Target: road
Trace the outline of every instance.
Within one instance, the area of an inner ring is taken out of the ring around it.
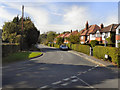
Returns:
[[[116,70],[104,67],[102,67],[87,60],[82,57],[76,55],[67,51],[63,51],[55,48],[48,47],[43,45],[39,45],[39,48],[41,48],[44,54],[40,57],[25,61],[23,61],[7,65],[3,67],[3,88],[94,88],[118,88],[118,73]]]

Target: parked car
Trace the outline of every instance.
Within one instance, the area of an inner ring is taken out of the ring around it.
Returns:
[[[62,50],[68,50],[68,47],[65,45],[61,45],[60,48]]]

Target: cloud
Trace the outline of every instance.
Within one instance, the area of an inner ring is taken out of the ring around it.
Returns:
[[[112,24],[118,24],[118,16],[116,15],[108,15],[110,16],[106,17],[106,19],[104,23],[104,25],[107,25],[105,26]]]
[[[84,28],[84,26],[87,20],[88,21],[89,21],[90,23],[91,19],[90,13],[87,7],[83,7],[73,6],[67,10],[66,11],[65,15],[64,16],[64,21],[70,25],[72,30],[73,27],[73,29],[77,29]]]
[[[88,21],[90,25],[91,24],[95,23],[96,24],[105,23],[103,24],[108,25],[113,23],[117,23],[117,17],[114,15],[109,14],[107,17],[102,16],[102,17],[99,18],[98,16],[93,17],[94,12],[93,11],[91,12],[89,8],[85,6],[76,6],[76,5],[69,7],[61,7],[54,5],[52,5],[48,3],[47,4],[45,3],[36,4],[34,3],[24,3],[25,7],[25,15],[27,15],[31,18],[35,25],[41,33],[49,31],[63,32],[64,31],[76,30],[76,29],[80,30],[84,28],[85,26],[86,21]],[[5,20],[12,20],[14,16],[16,16],[18,13],[15,15],[6,9],[7,8],[3,6],[0,8],[0,12],[3,14],[0,14],[0,18],[3,18]],[[9,7],[15,9],[19,11],[21,11],[21,7],[23,3],[4,3]],[[52,20],[50,19],[54,20],[54,18],[50,18],[51,16],[49,15],[55,15],[59,17],[62,17],[60,21],[58,21],[63,23],[61,24],[52,24],[50,21]],[[43,5],[44,7],[44,4],[49,6],[46,8],[40,6]],[[36,7],[34,6],[37,5]],[[0,24],[1,26],[1,22]]]

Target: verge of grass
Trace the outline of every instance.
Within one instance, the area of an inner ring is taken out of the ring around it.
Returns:
[[[2,62],[5,63],[9,63],[19,61],[25,60],[36,57],[42,54],[41,52],[16,52],[18,53],[13,53],[8,55],[8,56],[2,58]]]

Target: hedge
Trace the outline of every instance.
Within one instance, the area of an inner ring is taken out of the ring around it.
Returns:
[[[53,44],[53,47],[59,48],[60,46],[61,45],[55,44]]]
[[[86,45],[76,44],[66,44],[69,48],[70,49],[80,52],[84,53],[89,55],[90,53],[90,46]]]
[[[20,49],[20,45],[15,45],[17,44],[11,45],[13,44],[9,45],[11,44],[8,45],[7,43],[6,45],[2,45],[2,56],[4,57],[11,53],[14,53],[19,51]]]
[[[60,45],[52,43],[53,44],[48,44],[48,46],[53,47],[59,48],[60,46]]]
[[[106,54],[110,57],[107,59],[114,63],[118,65],[119,67],[120,65],[120,49],[113,47],[107,47],[101,46],[97,46],[93,48],[93,56],[97,57],[98,58],[106,60],[105,59],[105,54]]]

